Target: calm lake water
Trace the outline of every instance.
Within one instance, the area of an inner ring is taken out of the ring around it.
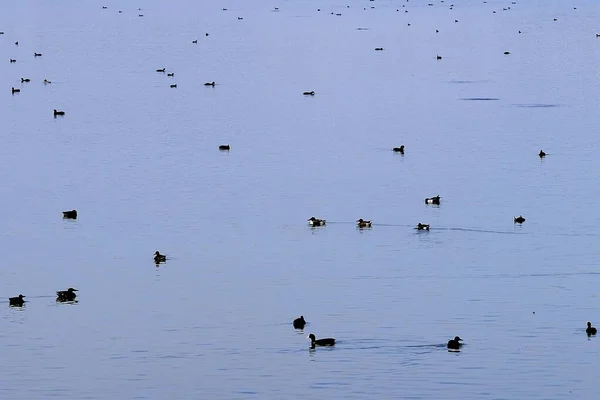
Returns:
[[[597,205],[600,163],[598,158],[600,29],[599,1],[481,1],[427,2],[331,0],[158,2],[24,0],[0,5],[0,63],[2,142],[0,149],[3,266],[0,270],[0,344],[4,362],[0,374],[0,398],[145,399],[592,399],[598,393],[597,368],[600,339],[584,335],[586,321],[600,325],[599,297],[600,215]],[[337,346],[309,351],[308,333],[337,338]],[[78,304],[56,304],[54,292],[71,287],[79,289]],[[461,352],[449,354],[444,344],[457,334],[466,342]],[[22,293],[28,297],[24,308],[9,308],[7,298]],[[292,329],[291,321],[302,313],[309,323],[303,333]],[[311,230],[305,221],[311,216],[328,219],[327,226]],[[157,249],[171,258],[158,268],[151,259]],[[372,219],[373,229],[357,230],[355,219]],[[63,221],[61,211],[76,208],[79,219]],[[442,195],[441,206],[424,205],[424,197]],[[431,224],[431,232],[416,232],[418,222]],[[53,108],[66,111],[65,117],[53,118]],[[514,215],[527,218],[523,225],[513,224]],[[390,149],[405,144],[404,157]],[[229,153],[217,150],[224,143],[232,145]]]

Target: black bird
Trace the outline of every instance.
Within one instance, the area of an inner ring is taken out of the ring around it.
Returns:
[[[315,92],[313,91],[307,91],[302,93],[304,94],[302,95],[307,95],[314,96],[315,94]]]
[[[79,290],[72,288],[68,288],[67,290],[63,291],[56,291],[57,297],[56,301],[60,302],[73,301],[75,300],[76,296],[77,296],[75,292]]]
[[[309,348],[313,349],[317,346],[334,346],[335,344],[335,339],[333,338],[328,338],[316,339],[315,334],[311,334],[307,337],[312,340],[311,341],[311,347]]]
[[[297,318],[293,321],[293,325],[295,329],[299,329],[300,330],[304,329],[306,322],[303,316],[299,316],[301,317]]]
[[[375,48],[375,51],[382,51],[385,49],[381,47],[377,47],[379,48]]]
[[[15,89],[13,86],[11,89],[12,94],[17,93],[21,92],[20,91],[20,89]]]
[[[9,59],[10,64],[11,63],[15,63],[16,61],[16,59]]]
[[[193,44],[197,44],[198,43],[197,39],[192,41]]]
[[[49,84],[52,82],[46,79],[44,79],[43,83],[45,84]]]
[[[402,154],[404,154],[404,145],[399,146],[401,147],[394,147],[393,150],[394,152],[398,152]]]
[[[63,211],[63,218],[66,219],[76,219],[77,217],[77,211],[75,210],[72,210],[68,211]]]
[[[172,84],[171,83],[170,88],[177,88],[177,84]]]
[[[356,221],[358,229],[359,228],[368,228],[372,227],[372,223],[371,221],[363,220],[361,217],[360,219]]]
[[[213,87],[215,86],[215,82],[214,81],[212,82],[207,82],[203,85],[206,86],[213,86]]]
[[[415,228],[418,230],[424,230],[429,231],[431,225],[427,224],[418,223],[417,227]]]
[[[229,151],[230,149],[230,145],[226,144],[228,145],[219,145],[219,150],[225,151]]]
[[[428,198],[425,199],[425,204],[431,204],[440,205],[440,199],[441,197],[439,195],[434,197]]]
[[[40,57],[43,55],[40,53],[35,53],[34,51],[34,57]]]
[[[166,68],[161,68],[163,69],[157,69],[156,72],[163,72],[163,74],[166,70]]]
[[[597,331],[597,329],[596,328],[591,326],[591,322],[587,322],[587,325],[586,332],[588,336],[595,335],[596,335]]]
[[[159,253],[159,251],[156,251],[154,254],[154,260],[156,264],[158,264],[162,262],[166,262],[167,258],[167,256]]]
[[[25,296],[21,294],[17,297],[13,297],[9,298],[9,305],[12,306],[16,306],[20,307],[24,305],[25,301],[22,299],[27,296]]]
[[[23,83],[24,82],[30,82],[30,79],[28,78],[21,78],[21,82]]]
[[[442,58],[442,56],[438,55],[436,57],[437,60],[441,60]]]
[[[520,215],[519,217],[514,217],[514,223],[518,223],[521,224],[526,221],[526,219]]]
[[[174,73],[167,73],[167,76],[172,77],[174,77]]]
[[[539,154],[538,154],[540,158],[542,158],[546,156],[546,153],[542,150],[540,150]]]
[[[308,224],[313,227],[326,225],[326,221],[327,220],[315,218],[314,216],[309,219],[308,220]]]
[[[453,339],[449,340],[447,344],[447,348],[453,350],[459,350],[462,345],[463,344],[459,342],[463,340],[459,337],[457,336]]]
[[[65,112],[63,111],[59,111],[55,109],[54,108],[53,114],[55,117],[58,116],[64,116],[65,114]]]

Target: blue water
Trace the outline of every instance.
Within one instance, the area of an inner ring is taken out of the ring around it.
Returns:
[[[2,142],[0,149],[3,266],[0,270],[0,344],[4,361],[0,374],[0,398],[149,399],[186,398],[235,399],[522,399],[591,399],[599,389],[595,372],[600,344],[584,332],[587,320],[600,325],[598,305],[600,213],[597,207],[600,86],[598,78],[600,3],[593,1],[453,1],[427,6],[427,1],[293,1],[119,2],[44,1],[24,0],[0,5],[0,63]],[[335,348],[308,349],[307,333],[338,339]],[[80,289],[77,304],[56,304],[54,292],[71,287]],[[466,342],[460,353],[448,353],[444,343],[457,334]],[[309,323],[303,332],[294,331],[291,321],[302,313]],[[8,296],[27,295],[24,308],[9,308]],[[310,229],[305,221],[311,216],[328,219],[325,227]],[[156,268],[151,257],[158,249],[170,260]],[[357,230],[355,219],[372,219],[373,229]],[[441,206],[424,205],[424,197],[442,195]],[[62,211],[76,208],[78,220],[62,220]],[[431,232],[416,232],[418,222],[431,224]],[[52,109],[65,110],[66,116],[53,118]],[[514,215],[527,218],[523,225],[513,224]],[[404,157],[390,149],[405,144]],[[220,153],[218,145],[228,143],[232,150]],[[154,72],[162,67],[176,76]]]

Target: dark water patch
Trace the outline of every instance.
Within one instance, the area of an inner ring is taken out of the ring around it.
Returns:
[[[523,108],[550,108],[561,107],[561,105],[557,104],[534,103],[533,103],[529,104],[513,104],[514,107]]]
[[[475,80],[451,80],[447,82],[453,84],[470,84],[483,83],[488,81],[479,80],[481,81]]]
[[[468,98],[462,98],[459,100],[470,101],[495,101],[499,100],[499,98],[483,97],[472,97]]]
[[[369,29],[371,28],[366,28],[358,27],[360,28],[356,28],[356,30],[361,31],[371,30]]]

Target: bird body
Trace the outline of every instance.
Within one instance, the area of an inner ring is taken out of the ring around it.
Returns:
[[[425,204],[430,204],[439,205],[440,203],[440,199],[441,197],[439,195],[434,197],[428,198],[425,199]]]
[[[357,223],[358,228],[368,228],[372,227],[372,223],[373,222],[364,220],[362,218],[356,221]]]
[[[72,210],[68,211],[63,211],[63,218],[66,219],[76,219],[77,217],[77,211],[75,210]]]
[[[162,262],[166,262],[167,258],[166,255],[160,254],[159,251],[156,251],[154,254],[154,260],[156,264],[158,264]]]
[[[302,330],[305,326],[306,322],[303,316],[298,317],[300,318],[296,318],[293,322],[293,327],[296,329]]]
[[[75,300],[76,296],[77,296],[75,292],[79,290],[72,288],[68,288],[67,290],[63,291],[56,291],[57,297],[56,301],[60,302],[73,301]]]
[[[311,349],[313,349],[317,346],[334,346],[335,344],[335,339],[333,338],[326,338],[316,339],[315,334],[311,334],[307,337],[312,340],[311,341]]]
[[[312,218],[308,219],[308,224],[311,226],[315,227],[319,226],[323,226],[326,224],[326,220],[322,219],[314,218],[316,217],[310,217]]]
[[[25,297],[27,297],[21,294],[18,296],[9,298],[9,305],[12,306],[16,306],[20,307],[24,305],[25,301],[22,299]]]
[[[597,331],[598,330],[594,327],[592,327],[591,322],[587,322],[587,325],[586,332],[588,336],[596,335]]]
[[[447,344],[447,348],[451,350],[459,350],[462,345],[462,343],[459,343],[463,340],[459,337],[457,336],[453,339],[449,340]]]
[[[424,230],[429,231],[431,225],[427,224],[418,223],[417,227],[415,228],[418,230]]]
[[[517,217],[514,217],[514,223],[518,223],[521,224],[527,220],[521,215]]]

